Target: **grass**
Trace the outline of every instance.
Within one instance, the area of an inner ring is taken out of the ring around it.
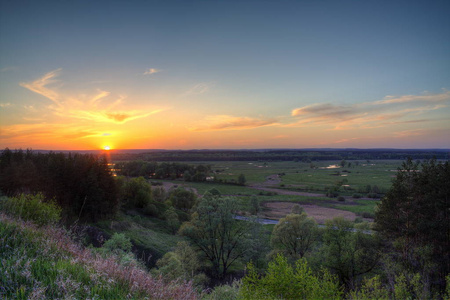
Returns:
[[[141,258],[145,260],[148,266],[154,266],[157,260],[163,256],[166,253],[173,250],[178,242],[185,240],[180,236],[172,234],[167,226],[166,222],[159,219],[137,214],[133,215],[122,213],[120,217],[117,220],[100,222],[94,225],[110,235],[114,233],[122,233],[126,235],[140,252],[145,254]]]
[[[356,205],[334,205],[334,209],[335,208],[343,210],[350,211],[358,215],[362,215],[364,213],[368,213],[373,214],[375,213],[375,209],[380,201],[378,200],[364,200],[358,199],[360,200],[355,200]]]
[[[153,278],[144,270],[137,265],[122,266],[114,255],[104,258],[88,249],[81,247],[74,243],[63,229],[49,226],[38,228],[33,224],[14,219],[0,212],[0,255],[2,272],[0,272],[0,299],[54,299],[58,298],[71,299],[129,299],[196,299],[200,296],[194,291],[190,283],[165,282],[160,278]]]
[[[369,163],[360,161],[358,165],[353,161],[351,166],[342,167],[333,169],[326,169],[327,166],[340,164],[336,161],[328,161],[314,164],[318,167],[314,169],[308,168],[299,169],[294,172],[287,172],[282,179],[282,183],[286,185],[292,185],[307,188],[318,191],[323,191],[327,188],[334,186],[339,182],[345,181],[345,184],[349,186],[354,192],[365,189],[367,185],[376,186],[380,189],[385,191],[389,189],[391,185],[393,177],[396,173],[391,170],[395,170],[401,165],[402,161],[374,161]]]

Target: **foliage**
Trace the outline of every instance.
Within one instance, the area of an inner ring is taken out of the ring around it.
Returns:
[[[152,200],[152,189],[150,184],[142,177],[138,177],[136,178],[131,178],[125,180],[121,188],[121,203],[123,207],[130,208],[143,208],[147,206]]]
[[[159,259],[166,253],[173,250],[177,243],[183,240],[183,238],[177,235],[173,235],[172,231],[168,228],[166,220],[162,220],[157,218],[149,217],[145,215],[130,215],[125,212],[121,212],[116,220],[103,221],[96,224],[96,227],[112,237],[116,233],[123,233],[133,244],[139,259],[145,262],[148,267],[153,267],[158,259]]]
[[[132,161],[116,163],[115,167],[120,175],[135,177],[143,176],[147,178],[164,179],[172,179],[184,178],[185,181],[197,181],[195,182],[205,181],[211,171],[211,167],[203,165],[195,165],[183,163],[172,163],[164,162],[160,163],[154,162],[148,162],[140,160],[130,160]]]
[[[56,204],[54,200],[46,200],[42,193],[38,193],[36,194],[21,194],[16,197],[7,198],[2,201],[1,208],[9,214],[27,221],[31,221],[40,226],[57,223],[61,217],[61,208]]]
[[[169,207],[171,208],[167,209],[164,215],[167,222],[168,227],[170,228],[173,234],[175,234],[178,230],[180,226],[180,223],[179,218],[174,208],[173,207]]]
[[[151,277],[146,271],[132,264],[125,266],[119,263],[115,256],[109,256],[104,258],[88,249],[82,248],[73,242],[64,230],[50,226],[38,228],[31,224],[18,221],[0,213],[0,258],[1,262],[0,283],[0,298],[5,299],[149,299],[197,299],[198,295],[194,290],[191,283],[183,283],[171,281],[165,282],[161,279]]]
[[[239,281],[235,281],[230,285],[223,285],[217,286],[212,290],[210,294],[207,295],[202,298],[204,300],[235,300],[239,299],[239,293],[240,283]]]
[[[337,217],[326,222],[326,227],[323,236],[323,245],[321,249],[320,258],[324,265],[334,273],[338,275],[340,282],[351,288],[355,286],[355,282],[360,276],[373,270],[378,263],[379,259],[379,240],[374,236],[367,233],[369,229],[368,225],[364,223],[356,224],[341,217]]]
[[[264,276],[259,276],[255,269],[251,263],[247,266],[247,274],[242,280],[242,285],[240,291],[242,299],[341,299],[342,293],[335,277],[325,270],[322,270],[319,275],[315,275],[310,268],[305,260],[302,259],[297,261],[294,266],[290,265],[285,257],[278,255],[274,261],[270,262],[267,272]]]
[[[245,185],[246,181],[245,175],[241,173],[238,178],[237,184],[238,183],[240,185]]]
[[[220,196],[221,194],[221,193],[217,188],[213,188],[209,190],[208,189],[208,193],[209,193],[214,196]]]
[[[192,191],[182,188],[177,188],[170,193],[169,200],[174,207],[181,210],[186,212],[190,210],[194,205],[196,202],[197,198],[196,194]]]
[[[279,223],[275,225],[272,235],[271,241],[272,247],[276,250],[283,251],[283,253],[291,258],[296,259],[304,257],[307,252],[310,251],[315,241],[317,232],[317,224],[313,219],[308,217],[304,212],[300,214],[290,214],[279,220]]]
[[[300,205],[296,203],[296,204],[293,205],[291,209],[291,214],[300,214],[304,213],[304,209]]]
[[[57,203],[62,209],[62,216],[66,219],[80,219],[88,221],[95,221],[115,214],[118,210],[118,201],[116,183],[109,169],[106,157],[98,157],[93,155],[54,153],[35,153],[30,150],[25,151],[19,150],[15,152],[5,148],[0,155],[0,190],[9,196],[14,196],[22,192],[32,193],[41,192],[48,199],[55,199]]]
[[[391,298],[389,291],[386,286],[385,287],[381,281],[380,276],[377,275],[371,278],[364,280],[362,285],[358,290],[354,290],[349,293],[350,299],[359,300],[386,300]],[[405,298],[398,298],[401,299],[407,299]]]
[[[187,242],[183,241],[178,243],[174,251],[166,253],[161,259],[157,261],[156,265],[159,269],[153,270],[153,274],[158,275],[162,275],[166,281],[177,280],[194,280],[194,285],[199,286],[203,285],[206,281],[206,276],[198,271],[201,266],[201,264],[194,250],[189,245]]]
[[[202,252],[204,257],[211,262],[212,266],[213,275],[217,277],[224,277],[231,265],[238,259],[244,256],[249,251],[252,241],[252,237],[248,235],[252,227],[252,222],[239,221],[234,218],[234,213],[237,209],[237,203],[235,199],[230,197],[219,197],[206,194],[200,201],[194,213],[190,222],[185,222],[181,227],[179,233],[189,238],[192,242],[195,248]]]
[[[103,248],[107,249],[112,252],[130,252],[132,247],[132,244],[129,238],[128,238],[122,233],[114,233],[112,237],[104,243]]]
[[[258,214],[261,210],[260,204],[258,198],[256,197],[258,196],[252,195],[250,199],[250,213],[253,215],[258,215]]]
[[[450,195],[450,165],[448,161],[444,163],[438,163],[434,160],[424,162],[420,164],[408,159],[399,170],[391,188],[378,206],[375,228],[386,240],[390,241],[390,245],[394,250],[395,260],[401,263],[405,271],[409,273],[421,273],[423,278],[430,278],[429,283],[442,291],[445,286],[445,276],[450,273],[450,257],[448,253],[450,246],[449,230],[450,218],[450,203],[449,199]],[[428,249],[429,255],[423,256],[424,249]]]
[[[161,203],[165,201],[167,197],[165,189],[162,187],[155,187],[157,188],[152,188],[152,197],[154,201],[161,202]]]

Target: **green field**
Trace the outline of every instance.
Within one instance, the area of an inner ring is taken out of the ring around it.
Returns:
[[[340,161],[322,161],[309,163],[301,162],[234,162],[197,162],[192,164],[206,164],[210,165],[216,179],[229,182],[237,179],[240,174],[244,174],[247,181],[245,186],[212,182],[199,183],[193,182],[171,181],[175,184],[196,189],[199,194],[203,194],[214,187],[224,195],[238,196],[244,206],[249,200],[251,195],[256,195],[261,202],[282,201],[297,202],[335,208],[350,211],[360,215],[365,212],[373,215],[377,204],[380,200],[364,199],[368,194],[368,186],[379,191],[378,195],[382,196],[390,187],[397,170],[401,165],[403,161],[399,160],[362,160],[358,161],[347,161],[343,168]],[[326,190],[339,186],[338,194],[346,198],[345,203],[334,198],[325,197]],[[282,191],[305,192],[324,195],[324,196],[290,195],[284,195]],[[267,186],[267,177],[272,175],[279,175],[277,183]],[[263,191],[251,187],[253,186],[277,189],[271,192]],[[358,193],[363,199],[355,199],[351,196]]]

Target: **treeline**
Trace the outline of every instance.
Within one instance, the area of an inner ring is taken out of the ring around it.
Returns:
[[[96,221],[115,214],[119,208],[118,189],[115,181],[110,171],[106,158],[89,154],[35,153],[30,150],[11,151],[7,147],[0,155],[0,191],[8,196],[14,196],[23,193],[35,193],[40,192],[48,199],[54,199],[63,210],[63,218],[67,221],[77,219],[89,221]]]
[[[303,150],[157,150],[139,153],[126,152],[126,150],[111,152],[112,160],[117,161],[141,160],[148,161],[246,161],[300,161],[305,162],[331,160],[364,160],[387,159],[395,159],[404,160],[409,157],[415,160],[420,159],[449,159],[449,150],[436,150],[381,149],[313,149],[315,150],[307,149]]]
[[[115,169],[117,174],[129,177],[137,177],[141,176],[154,179],[171,179],[173,180],[182,178],[186,181],[201,182],[206,181],[211,172],[211,165],[195,165],[183,163],[172,163],[164,162],[160,163],[154,162],[148,162],[140,160],[124,162],[122,162],[115,164]]]

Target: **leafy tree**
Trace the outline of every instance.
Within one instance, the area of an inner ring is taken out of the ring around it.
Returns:
[[[223,278],[226,274],[230,266],[238,259],[243,257],[249,251],[252,239],[249,233],[252,227],[252,223],[245,221],[239,221],[234,218],[236,209],[238,209],[236,200],[231,197],[219,197],[206,194],[200,201],[195,211],[192,215],[191,221],[183,224],[180,229],[180,234],[188,237],[192,242],[193,246],[203,253],[204,257],[211,262],[213,274],[213,276]]]
[[[298,204],[294,204],[291,209],[291,214],[302,214],[304,211],[303,207],[302,207]]]
[[[342,299],[342,293],[338,280],[326,270],[322,270],[319,275],[315,275],[310,268],[305,260],[298,260],[292,267],[284,256],[278,255],[274,261],[270,262],[267,272],[264,276],[260,276],[254,267],[250,262],[247,267],[248,273],[242,280],[242,285],[240,289],[240,293],[243,299]]]
[[[165,189],[162,187],[153,187],[152,190],[152,196],[153,200],[159,202],[163,203],[166,199],[167,197]]]
[[[197,199],[196,194],[192,191],[187,190],[182,188],[177,188],[170,193],[169,200],[174,207],[185,212],[190,210],[194,205],[195,204]]]
[[[246,181],[245,175],[244,174],[240,174],[238,178],[238,184],[241,185],[245,185]]]
[[[136,178],[132,178],[126,181],[125,182],[122,188],[122,202],[124,207],[131,208],[143,208],[147,206],[152,200],[152,192],[151,185],[142,177],[138,177]]]
[[[258,214],[261,210],[261,209],[258,198],[254,195],[252,195],[250,199],[250,213],[253,215],[258,215]]]
[[[171,208],[167,209],[164,215],[167,222],[168,227],[170,228],[173,234],[175,234],[177,231],[180,225],[180,222],[177,214],[174,208],[173,207],[169,207]]]
[[[379,250],[379,242],[377,238],[367,232],[369,228],[367,224],[363,223],[355,225],[354,223],[341,217],[337,217],[327,221],[325,231],[323,235],[323,245],[321,251],[320,259],[324,265],[338,275],[340,281],[350,288],[354,287],[355,283],[359,276],[367,273],[373,270],[378,263],[380,257]]]
[[[405,271],[409,273],[421,273],[422,278],[429,278],[429,288],[443,290],[445,286],[445,276],[450,273],[450,255],[448,255],[450,247],[450,184],[450,162],[438,163],[434,160],[426,161],[420,164],[408,159],[399,169],[391,188],[378,206],[375,217],[375,229],[380,233],[382,237],[390,242],[388,246],[394,251],[395,260],[401,262]]]
[[[153,274],[162,275],[166,281],[179,280],[193,280],[195,285],[203,284],[206,280],[206,276],[202,273],[199,272],[201,264],[194,250],[187,242],[183,241],[178,243],[174,251],[168,252],[160,259],[156,262],[157,270],[152,270]]]
[[[315,241],[317,232],[317,225],[315,221],[304,213],[300,214],[290,214],[279,220],[278,224],[275,225],[272,235],[271,240],[272,247],[277,251],[281,251],[291,258],[297,259],[304,257],[307,252],[311,249]]]

